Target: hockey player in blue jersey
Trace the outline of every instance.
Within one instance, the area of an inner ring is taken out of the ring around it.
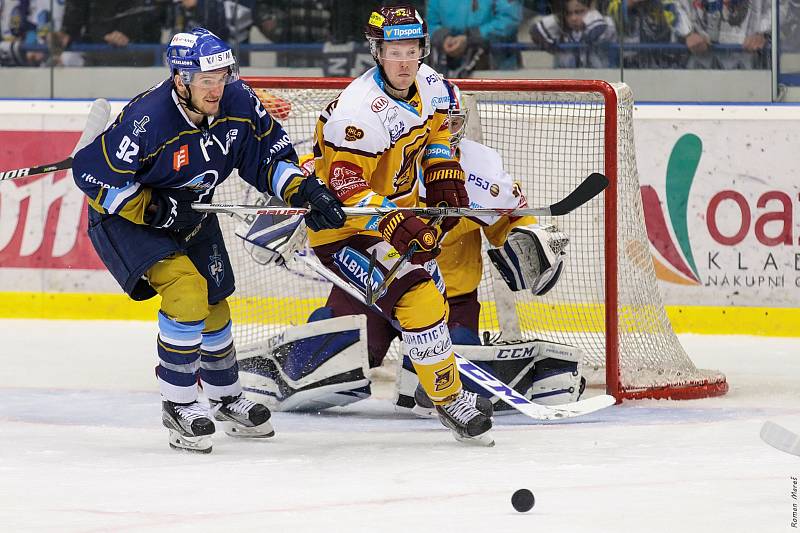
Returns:
[[[89,199],[89,236],[100,258],[130,297],[140,301],[160,294],[157,377],[162,398],[163,417],[171,447],[210,453],[215,420],[230,436],[267,437],[273,435],[268,407],[243,397],[231,329],[230,311],[226,298],[234,292],[234,277],[216,215],[205,215],[190,208],[193,202],[211,203],[214,191],[235,169],[248,184],[295,207],[310,206],[306,224],[315,229],[340,228],[346,219],[339,202],[318,179],[303,177],[291,141],[279,123],[272,119],[250,88],[239,79],[236,60],[230,47],[212,33],[200,28],[173,36],[166,52],[172,77],[134,98],[105,132],[74,156],[73,178]],[[210,410],[198,401],[197,375],[212,406]]]

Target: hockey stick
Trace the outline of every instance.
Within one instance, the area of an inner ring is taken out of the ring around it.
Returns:
[[[366,286],[366,301],[369,306],[373,306],[388,286],[394,279],[400,270],[412,257],[418,247],[416,243],[412,243],[404,254],[392,267],[387,273],[384,279],[374,291],[370,282]],[[376,251],[373,250],[370,260],[367,276],[368,281],[372,279],[372,273],[377,263],[377,258]],[[431,221],[431,226],[438,226],[444,217],[439,216]]]
[[[608,186],[608,180],[603,174],[594,173],[589,176],[574,190],[563,199],[547,207],[506,209],[494,208],[432,207],[417,207],[399,208],[416,216],[431,217],[500,216],[559,216],[566,215],[595,197]],[[230,213],[245,215],[303,215],[309,212],[309,208],[269,207],[253,205],[229,204],[204,204],[196,203],[191,206],[197,211],[204,212]],[[385,215],[397,209],[393,207],[342,207],[347,216],[368,216]]]
[[[780,425],[770,421],[766,421],[761,428],[760,435],[761,439],[766,443],[780,451],[796,456],[800,456],[800,435],[799,435]]]
[[[535,420],[553,420],[570,418],[585,415],[612,405],[617,402],[614,397],[609,395],[601,395],[576,402],[548,406],[533,403],[516,391],[486,371],[454,352],[457,365],[461,374],[469,377],[478,385],[521,413]],[[306,256],[296,256],[323,277],[367,306],[365,295],[355,288],[315,261]]]
[[[59,162],[33,167],[20,168],[4,171],[0,171],[0,181],[9,180],[49,173],[61,170],[66,170],[72,167],[73,158],[76,153],[90,143],[100,134],[105,130],[110,114],[110,106],[107,100],[103,99],[98,99],[93,102],[88,115],[86,125],[77,144],[69,157]]]

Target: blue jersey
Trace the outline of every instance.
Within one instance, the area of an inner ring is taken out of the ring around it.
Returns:
[[[167,80],[134,98],[106,131],[74,156],[73,173],[76,183],[89,198],[91,206],[100,213],[119,214],[141,223],[142,204],[141,193],[147,188],[189,189],[197,192],[197,202],[211,203],[214,190],[236,169],[241,177],[260,191],[288,200],[304,178],[297,164],[297,157],[288,136],[279,123],[272,119],[250,87],[239,80],[225,87],[217,116],[201,127],[192,123],[180,105],[171,83]]]

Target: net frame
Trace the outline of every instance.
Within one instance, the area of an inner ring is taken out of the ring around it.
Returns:
[[[666,343],[677,359],[686,358],[676,376],[660,377],[661,370],[653,370],[650,383],[640,384],[634,376],[648,371],[642,368],[623,369],[625,361],[621,352],[621,340],[625,335],[620,326],[620,313],[630,313],[633,306],[623,309],[620,299],[620,280],[619,219],[626,215],[633,216],[639,234],[645,235],[641,197],[626,198],[620,208],[618,180],[621,165],[626,166],[625,171],[633,173],[638,193],[638,177],[633,150],[632,95],[625,84],[612,84],[602,80],[532,80],[464,79],[452,81],[458,85],[463,93],[512,92],[572,93],[579,95],[601,95],[603,114],[603,171],[609,179],[609,186],[603,195],[604,308],[603,313],[604,345],[604,379],[607,393],[615,396],[618,400],[651,398],[690,399],[722,395],[728,391],[728,385],[725,376],[715,371],[697,370],[680,345],[666,315],[650,261],[645,273],[649,278],[648,290],[656,306],[640,312],[656,315],[655,335],[669,337]],[[243,80],[254,88],[274,90],[283,103],[279,90],[295,91],[316,90],[338,91],[345,88],[352,80],[345,78],[247,77]],[[620,161],[620,142],[629,142],[630,146],[623,146],[623,156],[629,160]],[[650,248],[645,244],[648,262]],[[627,213],[620,213],[620,209],[631,210]],[[625,140],[620,141],[621,132]]]

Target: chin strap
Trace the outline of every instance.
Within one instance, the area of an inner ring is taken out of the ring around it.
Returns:
[[[195,107],[191,101],[191,92],[190,85],[187,84],[185,85],[188,97],[188,98],[183,97],[177,89],[173,79],[173,87],[180,103],[186,107],[189,110],[195,113],[202,114],[204,113]]]

